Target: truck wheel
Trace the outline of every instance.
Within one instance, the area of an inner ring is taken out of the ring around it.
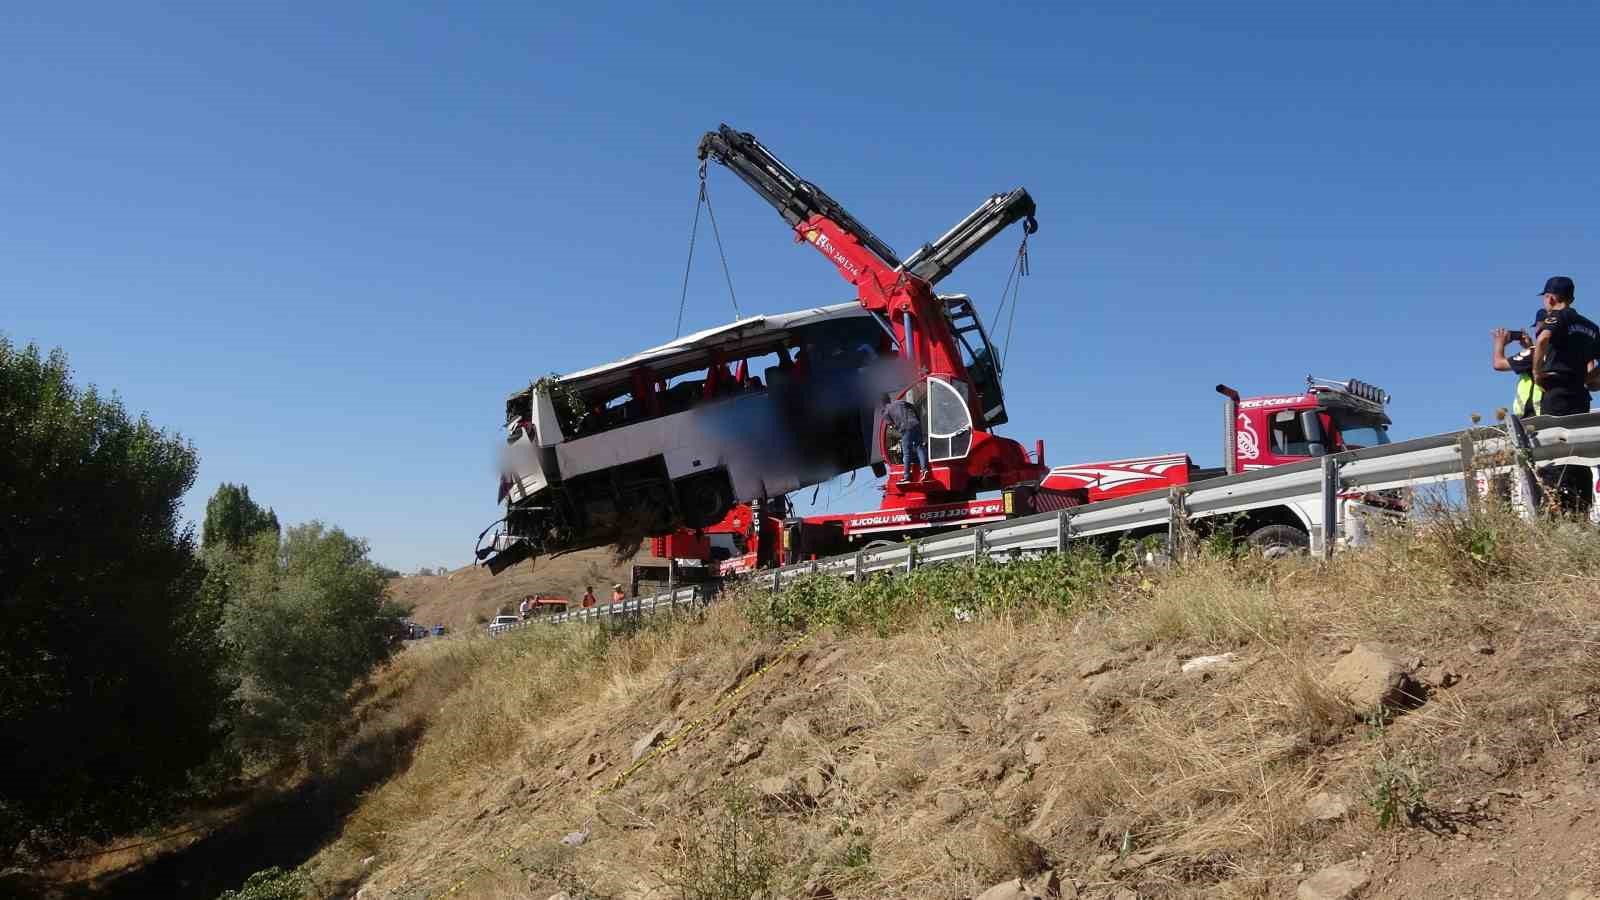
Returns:
[[[1296,527],[1287,525],[1271,525],[1260,528],[1249,535],[1247,542],[1251,548],[1258,551],[1266,559],[1278,559],[1307,552],[1310,545],[1309,537],[1306,532]]]
[[[709,527],[722,520],[733,507],[731,489],[725,476],[718,471],[693,476],[682,481],[678,487],[678,500],[687,526],[696,529]]]

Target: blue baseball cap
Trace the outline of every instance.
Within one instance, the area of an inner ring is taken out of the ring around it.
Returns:
[[[1566,276],[1552,276],[1546,282],[1540,294],[1551,294],[1569,301],[1575,297],[1575,285],[1573,280]]]

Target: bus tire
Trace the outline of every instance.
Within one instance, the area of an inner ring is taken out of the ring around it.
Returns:
[[[705,528],[720,522],[733,507],[732,492],[725,475],[720,472],[708,472],[689,477],[679,482],[677,487],[678,501],[686,526],[695,529]]]

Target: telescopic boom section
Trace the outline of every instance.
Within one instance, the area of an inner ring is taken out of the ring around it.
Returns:
[[[1011,224],[1023,220],[1026,233],[1036,231],[1035,204],[1024,188],[992,196],[953,228],[902,262],[890,247],[859,222],[821,188],[801,178],[751,135],[724,125],[703,137],[698,148],[700,160],[713,159],[729,168],[775,208],[801,239],[815,246],[855,288],[862,306],[887,318],[904,355],[928,373],[971,381],[932,286]]]

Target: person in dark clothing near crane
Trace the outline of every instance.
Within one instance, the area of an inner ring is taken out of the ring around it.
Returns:
[[[1570,415],[1590,412],[1589,381],[1600,339],[1600,328],[1572,308],[1575,297],[1575,286],[1571,277],[1557,276],[1547,280],[1542,295],[1546,314],[1540,322],[1534,344],[1532,372],[1534,380],[1543,390],[1541,412],[1546,415]]]
[[[1570,277],[1556,276],[1548,279],[1541,294],[1545,311],[1533,343],[1532,378],[1542,391],[1540,414],[1560,416],[1588,413],[1591,408],[1590,390],[1596,387],[1600,372],[1594,372],[1596,352],[1600,347],[1600,328],[1572,308],[1575,298],[1575,284]],[[1547,467],[1544,479],[1547,488],[1556,491],[1560,508],[1568,513],[1587,513],[1593,499],[1592,470],[1583,466],[1564,465]]]
[[[881,397],[884,420],[895,428],[900,436],[901,448],[902,476],[898,484],[903,485],[922,480],[931,475],[931,467],[929,463],[921,418],[913,404],[904,399],[894,399],[885,392]]]

